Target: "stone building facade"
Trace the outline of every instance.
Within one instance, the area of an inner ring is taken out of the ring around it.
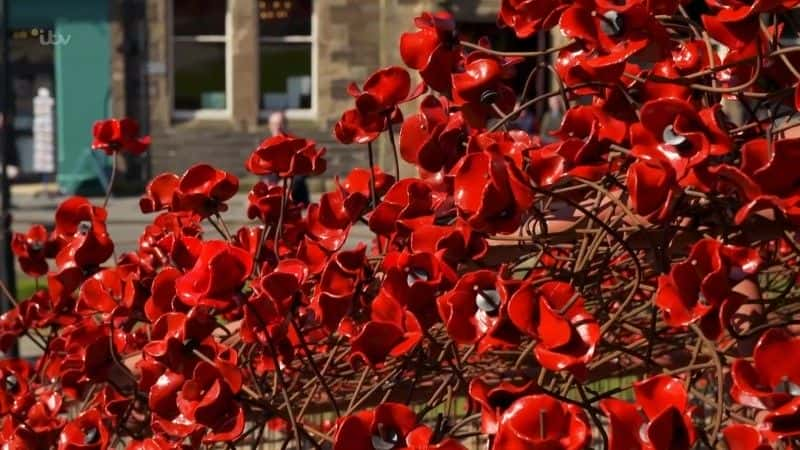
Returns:
[[[113,108],[116,113],[140,118],[154,139],[148,169],[141,176],[165,171],[182,171],[193,162],[206,161],[240,175],[244,173],[243,161],[256,144],[267,135],[266,117],[269,110],[287,108],[290,132],[314,139],[328,149],[329,176],[345,174],[353,165],[364,165],[365,151],[336,143],[330,132],[342,112],[353,104],[345,89],[351,81],[361,82],[378,67],[401,63],[398,48],[400,34],[414,29],[413,19],[425,10],[449,9],[459,21],[479,32],[495,25],[500,0],[118,0],[121,5],[120,40],[134,40],[133,52],[130,43],[116,42],[112,67]],[[389,169],[392,163],[382,142],[380,162]],[[285,74],[285,91],[279,93],[281,80],[275,82],[273,73]]]

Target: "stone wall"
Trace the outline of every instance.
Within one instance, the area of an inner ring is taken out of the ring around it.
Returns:
[[[314,139],[328,148],[329,176],[344,174],[354,165],[366,165],[364,148],[343,146],[335,142],[331,134],[332,127],[345,109],[352,107],[352,99],[347,92],[347,85],[352,81],[361,82],[378,67],[401,63],[398,47],[400,34],[414,29],[413,19],[423,11],[447,7],[452,9],[460,19],[493,21],[500,0],[315,0],[316,54],[316,115],[309,119],[290,121],[291,132]],[[231,96],[232,105],[230,118],[218,120],[196,120],[181,123],[173,120],[171,107],[172,101],[169,73],[170,51],[169,9],[167,0],[147,0],[148,32],[149,127],[153,138],[151,157],[152,172],[181,171],[194,162],[204,161],[241,174],[244,158],[267,133],[265,123],[259,121],[257,103],[254,99],[258,97],[257,0],[229,0],[229,14],[233,27],[230,49],[235,66]],[[378,162],[386,171],[393,171],[393,162],[384,139],[377,143]],[[404,113],[414,113],[417,104],[404,106]],[[412,175],[413,169],[405,164],[402,168],[404,175]]]

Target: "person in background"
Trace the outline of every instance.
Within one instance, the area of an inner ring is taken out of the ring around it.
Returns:
[[[557,141],[557,138],[551,135],[550,133],[560,128],[564,113],[564,105],[561,97],[558,96],[548,97],[548,108],[542,119],[540,127],[540,136],[542,143],[548,144]]]
[[[291,191],[292,199],[296,202],[305,205],[310,204],[310,195],[306,180],[306,176],[298,176],[293,177]],[[270,136],[275,136],[288,134],[286,117],[284,111],[276,111],[271,113],[268,119],[268,125]],[[272,185],[277,185],[280,180],[276,174],[271,174],[263,178],[264,181]]]
[[[512,123],[514,128],[524,131],[528,133],[533,133],[535,130],[535,116],[532,111],[528,108],[521,110],[516,120]]]

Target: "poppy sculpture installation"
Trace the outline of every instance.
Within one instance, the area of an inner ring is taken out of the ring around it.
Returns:
[[[201,162],[181,174],[156,175],[140,201],[142,213],[155,213],[133,252],[115,255],[105,207],[76,196],[56,209],[52,231],[36,225],[13,241],[20,268],[42,287],[0,318],[0,351],[24,337],[42,349],[37,361],[0,360],[0,440],[5,448],[155,450],[248,445],[258,449],[267,427],[281,430],[282,448],[358,450],[489,448],[495,450],[608,448],[613,449],[800,448],[800,245],[800,139],[792,137],[800,95],[800,48],[792,10],[800,0],[705,0],[706,13],[690,15],[680,0],[503,0],[498,21],[522,38],[557,29],[567,43],[544,51],[499,52],[487,40],[460,42],[457,25],[447,13],[424,13],[398,43],[405,67],[387,66],[348,90],[355,100],[332,131],[337,139],[363,154],[366,161],[305,209],[289,198],[291,178],[326,171],[325,150],[310,140],[288,135],[268,138],[251,153],[245,168],[257,176],[276,175],[280,185],[255,184],[247,195],[249,224],[233,230],[222,216],[240,184],[236,176]],[[568,106],[554,143],[543,144],[538,136],[506,129],[519,112],[555,96]],[[95,148],[118,158],[118,152],[142,153],[149,145],[133,121],[110,119],[94,127]],[[526,58],[538,61],[521,92],[515,92],[508,79]],[[374,164],[373,143],[380,139],[396,158],[386,172]],[[549,71],[557,89],[531,96],[530,81]],[[375,239],[364,244],[347,240],[353,226],[368,227]],[[419,177],[400,178],[400,158],[417,168]]]

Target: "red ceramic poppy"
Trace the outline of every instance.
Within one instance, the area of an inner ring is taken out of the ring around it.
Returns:
[[[452,74],[453,94],[453,104],[459,107],[467,123],[476,128],[482,128],[488,119],[498,115],[495,107],[505,114],[510,113],[514,108],[516,100],[513,90],[503,81],[510,75],[512,66],[517,60],[506,60],[481,51],[475,51],[466,56],[462,71]]]
[[[368,169],[357,167],[351,170],[345,178],[341,180],[337,175],[336,181],[341,190],[345,193],[348,198],[352,196],[362,196],[366,202],[371,197],[371,178],[374,177],[376,196],[382,197],[395,182],[394,176],[385,173],[377,166],[373,168],[373,177],[371,177]]]
[[[353,307],[354,296],[357,288],[365,275],[365,257],[366,247],[362,245],[354,250],[347,250],[336,253],[329,259],[323,271],[312,302],[312,306],[318,316],[320,322],[330,331],[338,329],[341,320],[350,313]]]
[[[488,247],[487,241],[462,219],[458,218],[452,225],[421,224],[412,230],[411,235],[410,247],[415,252],[440,253],[443,260],[455,268],[459,262],[470,260],[478,260],[486,254]]]
[[[692,169],[703,163],[711,156],[726,155],[731,149],[731,143],[726,132],[720,129],[718,123],[711,112],[703,114],[699,113],[696,108],[685,100],[666,97],[645,103],[640,111],[641,122],[631,125],[631,139],[633,154],[640,157],[658,158],[672,166],[678,180],[684,179]]]
[[[346,111],[336,125],[334,131],[335,137],[344,144],[354,143],[367,143],[372,141],[391,124],[402,122],[402,114],[397,106],[412,100],[423,93],[424,86],[420,85],[416,90],[411,91],[411,77],[405,69],[395,66],[390,66],[374,72],[365,82],[362,90],[353,82],[348,88],[348,92],[355,98],[356,108]]]
[[[295,222],[300,219],[301,211],[301,207],[290,199],[283,201],[284,191],[282,186],[272,186],[264,182],[259,182],[254,185],[252,189],[248,194],[248,199],[247,216],[251,219],[259,218],[263,223],[271,225],[276,225],[281,215],[281,208],[284,207],[283,219],[284,223]]]
[[[516,336],[512,333],[508,333],[509,323],[506,310],[510,287],[508,283],[500,279],[497,273],[489,270],[478,270],[463,275],[451,290],[440,296],[437,301],[438,311],[450,337],[458,344],[473,344],[488,336],[490,340],[485,345],[491,344],[497,345],[503,342],[507,345],[514,344]]]
[[[201,362],[195,367],[192,378],[186,380],[177,394],[176,399],[177,406],[183,419],[203,427],[205,431],[202,441],[207,443],[220,442],[229,442],[236,439],[243,432],[245,419],[243,408],[234,397],[241,386],[240,381],[232,385],[228,378],[223,377],[218,369],[205,362]]]
[[[657,158],[642,158],[632,164],[628,169],[626,182],[627,181],[632,209],[637,213],[652,221],[662,221],[669,218],[674,202],[676,191],[676,175],[672,166]]]
[[[74,420],[67,423],[61,433],[58,440],[58,450],[75,450],[104,449],[108,447],[110,436],[110,432],[107,426],[102,419],[100,412],[95,409],[84,412]]]
[[[798,425],[798,417],[800,417],[800,397],[793,397],[791,401],[783,405],[768,412],[764,417],[761,425],[762,433],[766,436],[770,443],[774,443],[779,440],[793,439],[800,435],[800,428]]]
[[[628,56],[624,49],[607,54],[599,54],[595,51],[589,50],[576,43],[560,51],[554,63],[554,67],[566,86],[574,89],[579,95],[600,93],[600,87],[593,83],[611,84],[616,83],[624,72]]]
[[[438,321],[438,316],[436,310],[436,298],[440,292],[450,287],[456,278],[456,274],[433,253],[397,253],[393,252],[386,254],[381,267],[384,273],[383,282],[381,286],[382,294],[389,297],[413,313],[422,326],[428,328]]]
[[[162,210],[167,210],[171,209],[175,192],[178,188],[180,180],[178,176],[172,173],[162,173],[153,178],[148,184],[142,197],[139,202],[140,208],[143,213],[149,213]]]
[[[546,30],[552,28],[558,21],[562,12],[568,7],[570,2],[562,0],[547,0],[543,2],[535,0],[502,0],[498,18],[498,22],[513,29],[519,38],[526,38],[536,33],[541,30]]]
[[[542,394],[535,394],[522,397],[514,401],[501,416],[497,434],[492,448],[498,450],[519,450],[535,448],[574,450],[585,448],[591,440],[591,431],[585,413],[577,406],[564,403],[548,395]]]
[[[224,241],[206,241],[194,266],[191,270],[175,281],[176,291],[179,299],[186,304],[192,306],[201,305],[216,308],[226,308],[235,303],[235,298],[244,282],[248,279],[252,271],[252,260],[249,253]]]
[[[399,142],[399,151],[404,160],[430,172],[437,172],[443,169],[447,170],[453,166],[463,152],[463,144],[467,136],[466,126],[461,112],[451,112],[446,98],[429,95],[423,99],[420,105],[420,112],[407,118],[401,128]]]
[[[635,404],[612,398],[603,399],[599,405],[609,419],[609,449],[620,450],[635,448],[654,449],[691,448],[697,437],[691,418],[692,409],[688,407],[688,396],[681,380],[664,375],[659,375],[634,384]]]
[[[784,139],[775,141],[771,146],[766,139],[760,138],[746,142],[741,149],[741,162],[739,166],[721,165],[711,170],[736,188],[744,202],[735,217],[736,224],[741,224],[751,215],[764,210],[775,210],[794,222],[800,221],[800,210],[798,210],[798,200],[800,193],[796,187],[800,178],[795,170],[800,152],[799,139]]]
[[[276,174],[282,177],[305,175],[318,175],[326,170],[326,162],[324,158],[325,148],[317,149],[315,141],[299,138],[290,135],[282,134],[267,138],[252,152],[246,164],[247,170],[256,175]]]
[[[453,16],[447,12],[439,12],[435,13],[423,12],[420,16],[415,18],[414,22],[418,30],[414,32],[408,32],[401,35],[399,47],[401,57],[406,65],[420,72],[422,78],[428,86],[440,92],[449,92],[450,86],[450,75],[455,68],[461,56],[459,43]]]
[[[418,345],[423,336],[422,328],[415,314],[387,295],[380,293],[374,299],[371,306],[371,320],[354,333],[350,341],[351,349],[350,361],[353,365],[364,363],[374,366],[381,366],[389,356],[398,358],[406,355]],[[342,326],[339,331],[344,331]]]
[[[417,426],[416,414],[409,408],[403,404],[385,402],[370,410],[365,410],[338,420],[334,437],[333,450],[349,450],[353,449],[366,450],[385,450],[402,447],[407,437]]]
[[[468,223],[478,231],[508,233],[512,232],[518,228],[522,219],[534,202],[534,196],[526,175],[521,172],[508,157],[497,153],[476,152],[465,155],[453,169],[454,179],[454,203]]]
[[[534,353],[542,366],[550,370],[568,370],[581,379],[585,374],[585,366],[592,358],[600,338],[600,329],[596,320],[584,307],[584,298],[570,285],[563,282],[547,282],[538,287],[525,283],[509,300],[508,313],[515,326],[521,331],[538,340]]]
[[[722,431],[728,450],[768,450],[772,447],[769,446],[759,430],[751,425],[739,424],[731,424],[724,428]]]
[[[48,267],[47,258],[55,257],[55,243],[49,239],[48,233],[46,229],[43,225],[32,225],[25,234],[19,233],[14,233],[11,244],[11,248],[18,261],[23,272],[32,277],[39,277],[45,275],[48,271]]]
[[[105,262],[113,253],[114,245],[108,234],[106,226],[107,212],[105,208],[93,206],[88,199],[81,197],[72,197],[59,204],[55,214],[55,226],[54,235],[60,243],[60,249],[56,257],[56,264],[60,267],[74,265],[82,267],[95,266]]]
[[[402,447],[402,450],[467,450],[464,446],[456,440],[451,438],[438,439],[432,429],[424,425],[422,425],[409,432],[406,438],[405,447]]]
[[[713,239],[702,239],[693,245],[687,259],[673,265],[668,275],[659,276],[659,286],[654,299],[655,304],[662,309],[666,321],[670,326],[679,327],[702,319],[707,316],[718,324],[717,314],[725,301],[735,299],[736,295],[731,290],[732,285],[757,271],[760,264],[757,252],[751,250],[723,244]]]
[[[152,325],[150,340],[143,348],[142,353],[148,364],[163,364],[181,371],[182,375],[191,376],[191,371],[198,360],[191,350],[197,349],[212,356],[216,353],[216,348],[208,337],[217,325],[205,310],[194,308],[187,313],[173,312],[167,313],[158,318]],[[143,388],[150,388],[148,381],[155,383],[158,376],[154,377],[144,377],[140,382]]]
[[[468,389],[469,397],[480,405],[481,411],[481,431],[486,434],[493,435],[497,433],[500,420],[503,414],[512,404],[516,400],[525,396],[538,393],[540,388],[531,380],[523,385],[518,385],[508,382],[502,382],[493,386],[486,383],[483,379],[475,378],[470,383]]]
[[[434,197],[431,187],[425,182],[411,178],[406,178],[394,184],[388,191],[380,203],[374,210],[369,219],[369,229],[381,236],[389,236],[397,231],[397,224],[402,221],[408,221],[432,214],[434,207]]]
[[[81,286],[79,292],[78,301],[76,305],[76,312],[86,315],[98,313],[103,314],[107,317],[123,302],[123,291],[126,287],[123,279],[124,273],[118,269],[105,269],[96,273],[91,277],[85,280]]]
[[[761,409],[774,409],[788,402],[794,396],[800,394],[800,373],[795,364],[790,363],[800,350],[800,339],[789,334],[785,329],[774,328],[767,331],[759,340],[754,350],[752,363],[743,359],[737,359],[731,366],[731,376],[733,383],[731,387],[731,396],[740,404]]]
[[[146,151],[150,146],[151,140],[149,136],[139,137],[139,124],[133,119],[126,118],[122,119],[108,119],[95,122],[93,129],[93,137],[92,148],[96,150],[100,150],[110,155],[120,151],[125,151],[133,155],[139,155]]]
[[[600,7],[577,4],[565,10],[561,15],[559,25],[561,31],[566,37],[577,40],[585,48],[607,54],[620,53],[623,58],[627,59],[640,52],[650,45],[654,45],[663,53],[665,49],[659,48],[669,42],[667,31],[646,8],[643,2],[636,2],[626,8],[607,9]]]
[[[30,383],[31,367],[26,361],[18,359],[8,359],[0,361],[0,381],[4,387],[0,392],[0,415],[6,416],[14,412],[19,413],[27,405],[25,400],[29,393],[31,388]]]
[[[692,410],[689,406],[687,394],[682,380],[664,375],[658,375],[634,384],[634,392],[637,404],[642,410],[649,421],[643,438],[656,449],[679,448],[690,448],[696,440],[696,432],[691,418]]]
[[[198,164],[189,168],[181,177],[172,206],[177,210],[190,211],[203,217],[207,217],[218,212],[223,212],[227,210],[225,202],[234,196],[238,190],[239,180],[233,175],[206,164]]]

